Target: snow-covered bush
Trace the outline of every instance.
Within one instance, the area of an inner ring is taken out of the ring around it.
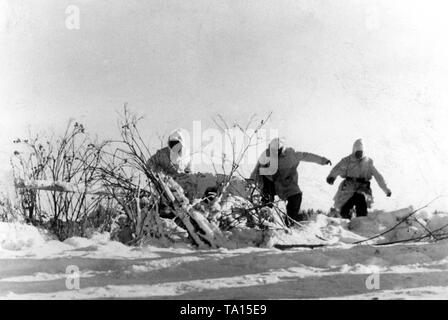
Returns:
[[[11,162],[22,214],[26,221],[36,224],[41,224],[50,227],[54,233],[63,238],[68,234],[76,234],[80,229],[79,225],[83,219],[95,210],[104,197],[100,195],[88,195],[87,190],[98,184],[99,180],[97,168],[102,159],[101,147],[94,147],[82,124],[70,121],[65,132],[54,140],[42,138],[37,135],[26,139],[18,138],[13,142],[18,145],[18,150],[14,152]],[[49,186],[47,190],[27,187],[28,181],[52,181],[55,185]],[[67,192],[57,183],[63,183],[76,186],[82,186],[85,188],[76,192]]]

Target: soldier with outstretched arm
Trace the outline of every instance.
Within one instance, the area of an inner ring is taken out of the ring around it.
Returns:
[[[267,205],[272,204],[275,195],[278,195],[280,199],[287,201],[287,214],[292,220],[301,221],[306,218],[299,213],[302,200],[302,192],[299,187],[298,182],[298,174],[297,169],[300,162],[310,162],[322,165],[331,165],[331,161],[324,157],[310,153],[295,151],[293,148],[285,147],[282,139],[276,138],[270,142],[268,149],[265,150],[259,158],[250,178],[260,187],[262,195],[262,201]]]

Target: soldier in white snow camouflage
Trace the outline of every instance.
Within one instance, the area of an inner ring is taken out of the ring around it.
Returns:
[[[331,171],[327,178],[327,182],[332,185],[337,177],[340,176],[344,179],[339,186],[338,190],[334,198],[334,205],[335,209],[339,210],[342,217],[350,219],[350,212],[353,207],[356,207],[356,212],[357,216],[366,216],[368,207],[369,209],[373,201],[372,191],[370,185],[371,178],[374,177],[380,187],[389,198],[391,195],[391,191],[387,186],[383,177],[374,166],[373,160],[365,156],[363,143],[361,139],[357,139],[353,146],[352,154],[342,159]]]
[[[302,199],[302,192],[298,184],[298,175],[297,168],[301,162],[309,162],[321,165],[331,165],[331,161],[324,157],[311,153],[297,151],[290,147],[285,147],[283,139],[275,138],[270,142],[269,146],[261,155],[251,175],[250,179],[254,181],[259,186],[262,191],[263,201],[267,204],[272,203],[276,194],[281,199],[287,201],[287,215],[292,219],[298,221],[303,221],[306,217],[300,214],[300,210]],[[268,168],[272,166],[272,162],[276,162],[276,166],[271,174],[263,174],[262,168]]]
[[[167,174],[173,176],[184,173],[191,173],[191,167],[190,156],[188,150],[185,150],[186,148],[183,134],[182,134],[181,130],[177,129],[170,134],[168,140],[168,146],[159,150],[149,159],[148,164],[153,170]]]

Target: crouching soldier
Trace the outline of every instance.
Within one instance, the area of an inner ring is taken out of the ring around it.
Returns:
[[[265,150],[259,158],[250,178],[258,185],[261,190],[262,198],[263,203],[272,207],[272,203],[276,194],[281,199],[287,202],[287,216],[296,221],[302,221],[306,217],[300,214],[300,210],[302,199],[302,193],[298,184],[298,176],[297,167],[301,161],[316,163],[322,165],[331,164],[331,161],[324,157],[310,153],[304,152],[299,152],[290,147],[286,148],[282,140],[277,137],[270,142],[268,149]],[[291,225],[288,220],[286,225]]]
[[[165,147],[159,150],[150,158],[148,162],[148,166],[152,169],[157,172],[162,172],[173,177],[185,173],[191,173],[191,163],[189,154],[188,150],[184,150],[185,148],[185,144],[184,137],[181,131],[178,129],[169,134],[168,143],[167,147]]]
[[[339,175],[344,179],[340,185],[334,199],[334,208],[339,211],[342,218],[351,219],[350,212],[353,207],[356,207],[356,216],[367,216],[367,210],[373,202],[372,191],[370,185],[370,181],[373,176],[382,190],[390,197],[391,193],[382,176],[375,167],[372,160],[364,155],[363,140],[359,139],[354,142],[352,154],[342,159],[331,171],[326,180],[331,186]]]
[[[191,163],[189,153],[186,149],[184,137],[181,131],[178,128],[169,135],[167,143],[167,147],[160,149],[152,156],[150,158],[147,163],[148,168],[149,168],[155,172],[164,174],[173,178],[174,182],[178,183],[182,188],[186,197],[191,201],[192,197],[192,192],[189,187],[189,175],[191,172]],[[160,216],[164,218],[174,218],[174,214],[171,209],[170,206],[163,202],[160,202]],[[169,186],[171,190],[175,195],[176,189]]]

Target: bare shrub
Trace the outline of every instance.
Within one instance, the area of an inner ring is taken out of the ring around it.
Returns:
[[[168,235],[162,226],[163,224],[159,215],[159,204],[164,195],[165,191],[162,185],[162,178],[148,167],[147,163],[151,154],[138,129],[138,123],[142,118],[135,115],[125,106],[120,128],[121,139],[117,141],[110,141],[109,148],[102,150],[103,154],[101,165],[98,169],[100,179],[103,185],[108,191],[116,203],[121,217],[120,224],[126,236],[121,236],[122,240],[126,237],[126,243],[137,243],[147,237],[159,239],[170,239]]]
[[[77,122],[70,121],[63,135],[55,139],[43,139],[37,135],[27,139],[17,139],[13,142],[21,147],[22,151],[15,151],[11,161],[22,213],[28,222],[40,224],[49,224],[51,229],[62,239],[69,235],[82,233],[80,223],[83,219],[96,209],[99,203],[104,199],[104,195],[89,195],[88,190],[94,188],[98,183],[97,168],[101,161],[101,150],[105,145],[95,146],[91,141],[83,125]],[[40,181],[49,182],[48,188],[28,187],[30,181],[38,185]]]

